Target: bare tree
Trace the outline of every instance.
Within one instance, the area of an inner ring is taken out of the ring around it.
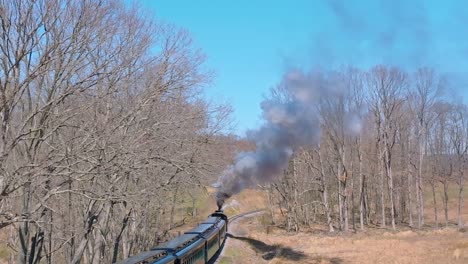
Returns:
[[[286,172],[282,188],[276,188],[281,211],[287,219],[294,219],[294,225],[298,223],[308,225],[308,215],[305,211],[306,205],[318,203],[322,205],[319,213],[330,231],[334,230],[333,222],[337,221],[342,230],[348,230],[350,220],[355,228],[355,218],[358,212],[361,230],[368,224],[378,223],[384,228],[389,220],[393,229],[406,221],[413,227],[413,217],[417,211],[419,228],[424,224],[424,202],[423,187],[431,187],[435,226],[439,223],[438,210],[438,182],[442,183],[445,223],[448,224],[449,197],[448,190],[455,179],[458,186],[458,225],[462,226],[461,212],[463,207],[464,165],[466,161],[466,114],[464,105],[455,106],[445,102],[441,92],[444,85],[444,78],[431,69],[425,68],[418,69],[414,75],[408,75],[399,69],[386,66],[376,66],[363,75],[359,70],[350,68],[337,72],[315,72],[310,74],[318,79],[312,85],[320,85],[325,95],[319,105],[322,135],[318,145],[310,146],[296,153],[293,168]],[[289,96],[275,89],[280,99],[287,100]],[[355,199],[355,193],[359,193],[359,200]],[[293,213],[294,217],[289,217],[288,212]],[[353,123],[360,129],[353,129]],[[318,212],[314,210],[313,220]],[[276,192],[269,192],[274,196]]]
[[[192,47],[190,37],[186,31],[142,17],[139,9],[126,6],[118,1],[90,1],[72,2],[63,0],[15,1],[0,1],[0,53],[0,115],[2,123],[0,130],[0,209],[0,228],[17,228],[17,235],[11,238],[17,245],[19,263],[93,263],[110,262],[150,247],[167,236],[171,225],[170,212],[177,200],[167,204],[172,189],[179,188],[181,193],[187,192],[188,186],[200,186],[199,191],[204,189],[201,183],[219,172],[231,157],[220,155],[216,145],[222,144],[223,138],[218,136],[229,122],[230,107],[205,103],[199,96],[205,84],[210,81],[210,73],[201,69],[205,57]],[[211,156],[219,157],[210,163]],[[206,150],[210,155],[203,155]]]
[[[435,176],[443,186],[443,198],[444,212],[445,224],[447,227],[449,222],[448,215],[448,200],[449,202],[448,191],[449,185],[452,179],[453,169],[453,158],[450,149],[450,142],[448,134],[449,124],[449,116],[452,109],[451,105],[444,103],[439,103],[434,105],[434,111],[436,115],[434,127],[431,140],[433,148],[431,153],[435,160],[432,161],[437,168],[435,171]]]
[[[329,200],[329,185],[327,181],[326,176],[325,164],[322,159],[322,155],[320,152],[320,146],[313,152],[305,152],[306,156],[306,161],[309,166],[315,170],[315,173],[319,175],[317,178],[319,179],[319,192],[321,193],[322,203],[324,210],[326,218],[326,223],[328,227],[329,232],[334,232],[332,217],[332,211]]]
[[[463,205],[464,174],[466,159],[468,148],[467,136],[468,134],[468,128],[467,111],[466,106],[462,105],[457,105],[454,109],[450,116],[449,134],[451,145],[452,151],[451,155],[455,155],[456,159],[457,177],[457,184],[459,189],[458,196],[458,213],[457,220],[459,228],[463,227],[462,211]]]
[[[421,68],[416,71],[414,79],[414,88],[411,95],[411,105],[417,121],[416,127],[418,150],[418,158],[416,184],[417,189],[418,225],[419,229],[424,223],[424,206],[423,185],[422,172],[424,165],[424,158],[427,153],[427,135],[428,127],[430,123],[429,112],[431,108],[440,94],[442,86],[442,82],[435,73],[433,69],[427,68]]]
[[[384,173],[387,179],[388,191],[390,199],[390,209],[392,228],[395,229],[395,219],[394,182],[392,168],[392,150],[396,142],[396,122],[398,122],[397,111],[402,104],[405,90],[407,82],[407,78],[405,74],[396,68],[387,68],[383,66],[378,66],[372,69],[368,77],[368,85],[370,90],[374,114],[377,123],[381,130],[383,150],[382,156]],[[385,226],[385,212],[383,186],[383,181],[381,181],[382,219],[382,225]]]

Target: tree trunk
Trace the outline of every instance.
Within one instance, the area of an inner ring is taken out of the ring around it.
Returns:
[[[396,229],[395,222],[395,209],[394,196],[393,175],[391,165],[391,151],[389,139],[388,134],[386,131],[384,134],[384,143],[385,151],[384,149],[385,157],[384,163],[385,169],[385,173],[387,177],[387,182],[390,201],[391,211],[390,210],[391,217],[391,221],[392,229],[394,230]]]
[[[444,195],[443,200],[444,206],[444,208],[445,224],[447,228],[449,224],[448,215],[448,181],[445,179],[444,179],[443,183]]]
[[[464,188],[463,183],[463,175],[464,171],[463,170],[464,166],[464,161],[462,160],[463,161],[459,161],[459,173],[458,184],[459,188],[458,199],[458,227],[461,228],[463,227],[463,225],[462,210],[464,202],[463,191]]]
[[[349,213],[349,208],[351,207],[351,221],[353,229],[354,230],[356,230],[355,215],[355,211],[354,192],[354,160],[355,159],[351,158],[351,163],[350,168],[351,168],[350,173],[350,175],[351,173],[350,180],[349,192],[346,194],[350,196],[348,200],[347,206],[348,210],[347,210]],[[353,152],[351,147],[351,157],[353,157]]]
[[[341,162],[338,165],[338,170],[339,174],[338,181],[339,188],[338,193],[339,203],[340,223],[340,229],[347,232],[349,228],[348,221],[347,195],[347,190],[346,183],[347,173],[343,166]]]
[[[130,216],[131,216],[132,212],[131,208],[129,212],[127,215],[126,214],[122,222],[122,225],[120,231],[115,239],[114,244],[113,254],[112,259],[112,263],[118,262],[117,261],[119,249],[119,245],[122,238],[122,236],[128,224]]]
[[[137,231],[137,224],[136,219],[138,219],[138,217],[135,211],[136,210],[132,210],[131,215],[129,220],[130,222],[128,225],[127,230],[124,232],[122,240],[122,258],[124,259],[129,257],[135,244],[135,239]],[[159,223],[158,219],[157,221],[156,219],[156,223]]]
[[[357,149],[358,153],[359,169],[358,167],[359,173],[359,204],[360,224],[360,229],[364,231],[364,214],[365,216],[364,206],[365,188],[364,190],[365,182],[365,177],[362,170],[362,158],[361,141],[361,137],[359,136],[357,141],[358,147]]]
[[[391,210],[390,209],[391,221],[392,229],[394,230],[396,229],[395,222],[395,214],[394,197],[393,193],[394,193],[393,181],[393,177],[389,157],[388,159],[388,155],[385,162],[385,173],[387,177],[388,192],[389,194]]]
[[[395,219],[395,207],[394,196],[393,177],[392,170],[389,164],[388,167],[388,174],[389,176],[388,181],[390,199],[391,209],[391,219],[392,229],[395,230],[396,230]]]
[[[293,157],[292,160],[292,166],[293,180],[294,198],[293,202],[294,202],[293,206],[293,210],[294,226],[295,232],[298,232],[299,230],[299,221],[298,217],[299,203],[298,198],[299,200],[298,193],[298,183],[297,174],[296,161],[296,157]]]
[[[173,195],[172,200],[171,208],[170,213],[170,218],[169,229],[171,229],[173,228],[175,223],[174,222],[175,213],[176,201],[178,193],[179,188],[179,184],[176,184]]]
[[[28,220],[30,216],[29,215],[29,208],[31,196],[31,180],[24,185],[23,190],[24,191],[23,196],[23,209],[22,211],[23,215],[27,220],[20,224],[19,231],[19,235],[20,249],[18,262],[22,264],[28,264],[29,262],[31,252],[29,251],[30,229],[30,225]]]
[[[365,182],[365,178],[364,173],[363,175],[361,171],[360,176],[360,217],[360,229],[363,230],[364,230],[365,219],[366,215],[365,204],[365,190],[364,186]]]
[[[418,228],[421,228],[424,224],[424,205],[423,190],[422,177],[423,157],[424,156],[423,149],[423,142],[421,142],[421,136],[420,134],[418,141],[419,139],[419,163],[417,179],[417,184],[418,204]]]
[[[271,217],[271,224],[275,224],[274,213],[274,203],[272,197],[271,190],[269,187],[266,191],[267,195],[267,199],[269,207],[268,209]]]
[[[354,199],[354,178],[352,175],[351,182],[351,187],[350,185],[351,193],[351,202],[350,200],[351,206],[351,216],[353,228],[353,230],[356,230],[356,222],[355,215],[356,211]]]
[[[360,224],[360,229],[363,230],[364,230],[364,226],[365,222],[364,218],[366,214],[365,211],[364,202],[364,181],[365,179],[363,175],[361,175],[360,178],[360,189],[359,206],[359,210],[360,218],[359,216]]]
[[[340,174],[339,182],[342,186],[341,187],[342,203],[342,207],[343,225],[344,223],[343,230],[346,232],[350,231],[349,230],[349,210],[348,203],[349,205],[348,198],[348,188],[347,184],[348,178],[348,172],[345,163],[346,165],[346,153],[344,148],[343,146],[341,153],[341,161],[340,165],[341,170],[339,170]]]
[[[99,229],[95,229],[96,233],[95,238],[95,243],[93,249],[93,251],[92,264],[98,264],[102,262],[103,260],[104,254],[103,250],[105,237],[104,236],[108,231],[108,220],[111,213],[112,206],[112,202],[110,201],[106,201],[104,207],[104,209],[99,218]]]
[[[328,198],[328,190],[327,186],[324,186],[324,190],[323,190],[322,194],[325,210],[327,220],[327,224],[329,228],[329,232],[334,232],[334,229],[332,220],[331,215]]]
[[[411,152],[409,151],[411,148],[410,136],[408,136],[408,148],[407,153],[406,170],[408,181],[407,187],[408,189],[408,208],[409,226],[413,228],[414,223],[413,222],[413,187],[412,189],[413,181],[413,175],[410,169],[411,157]]]
[[[329,203],[328,198],[328,186],[325,179],[325,171],[324,166],[320,152],[318,149],[317,153],[318,153],[320,169],[320,180],[322,188],[322,198],[326,216],[328,228],[329,228],[329,232],[334,232],[334,229],[331,216],[331,212]]]
[[[436,228],[438,228],[438,218],[437,203],[436,199],[435,184],[435,180],[432,180],[431,183],[432,193],[433,199],[434,215],[434,219]]]
[[[348,198],[348,190],[346,185],[346,181],[344,182],[343,183],[343,191],[344,195],[343,200],[343,207],[344,225],[344,231],[347,232],[349,231],[349,217]],[[346,174],[345,172],[345,177],[347,177]]]
[[[380,196],[381,214],[381,227],[386,227],[386,223],[385,204],[385,196],[384,189],[385,191],[384,184],[385,174],[383,166],[381,166],[382,162],[380,158],[379,159],[379,169],[381,170],[380,173]]]
[[[95,222],[97,221],[99,214],[95,214],[94,212],[99,212],[102,208],[102,204],[98,210],[95,210],[95,208],[96,200],[91,200],[89,204],[87,210],[87,215],[85,219],[85,227],[84,225],[85,232],[79,244],[75,251],[75,253],[71,259],[70,263],[73,264],[78,264],[80,263],[87,246],[89,245],[89,241],[92,230],[93,232]],[[86,264],[89,261],[85,261]]]
[[[71,236],[68,248],[70,249],[67,253],[67,257],[66,258],[68,262],[71,262],[75,253],[75,246],[76,248],[75,241],[76,219],[73,214],[73,209],[74,209],[72,197],[73,181],[73,177],[72,179],[71,174],[69,174],[68,177],[68,185],[67,187],[69,191],[66,197],[67,197],[67,208],[66,206],[67,213],[67,217],[66,221],[70,227],[70,236]],[[69,157],[69,149],[66,149],[67,165],[70,166]]]

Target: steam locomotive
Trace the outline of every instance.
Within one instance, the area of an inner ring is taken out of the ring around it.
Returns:
[[[213,258],[221,249],[226,237],[228,222],[227,216],[220,210],[213,213],[203,222],[193,229],[186,232],[182,235],[172,240],[162,244],[148,251],[141,253],[119,262],[119,264],[161,264],[165,263],[182,264],[206,264],[213,260]]]

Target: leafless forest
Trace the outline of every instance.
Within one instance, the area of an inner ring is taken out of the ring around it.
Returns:
[[[410,72],[389,66],[380,65],[364,71],[350,67],[335,72],[315,73],[322,84],[338,88],[341,93],[331,98],[326,98],[316,107],[320,114],[321,137],[319,144],[297,150],[281,182],[275,183],[266,188],[270,195],[270,203],[280,205],[281,215],[285,217],[287,229],[297,231],[302,226],[318,221],[326,223],[330,231],[338,230],[364,229],[369,225],[397,229],[399,224],[419,228],[425,226],[427,220],[435,227],[455,222],[460,229],[464,226],[462,217],[465,167],[468,145],[467,106],[450,98],[449,81],[431,68],[420,68]],[[448,219],[449,188],[456,184],[458,210],[456,219]],[[278,98],[288,97],[280,85],[271,95]],[[425,210],[433,210],[433,218],[425,219]]]
[[[0,100],[1,136],[0,151],[0,229],[4,249],[11,253],[6,256],[11,262],[31,263],[108,263],[155,245],[171,226],[171,213],[174,197],[180,192],[195,195],[204,180],[218,174],[223,169],[227,143],[219,133],[227,124],[230,108],[201,100],[199,95],[212,76],[202,68],[203,54],[191,47],[191,39],[187,32],[161,22],[152,21],[141,16],[141,10],[127,8],[118,1],[54,1],[42,0],[34,1],[0,1]]]
[[[197,199],[209,184],[214,182],[232,160],[236,149],[246,149],[247,142],[225,134],[231,124],[229,105],[217,104],[202,99],[203,89],[211,83],[212,73],[205,68],[203,53],[193,47],[189,33],[168,24],[146,18],[138,8],[129,8],[119,1],[15,0],[0,0],[0,258],[6,261],[24,263],[110,263],[149,248],[163,240],[176,223],[177,206],[183,196],[194,205],[186,215],[195,216]],[[321,102],[316,107],[320,117],[320,144],[296,149],[285,175],[278,181],[262,187],[268,194],[273,222],[295,232],[312,223],[322,223],[331,230],[357,230],[376,225],[396,229],[402,225],[418,227],[455,224],[463,228],[462,216],[465,169],[468,152],[468,107],[450,98],[450,82],[435,69],[425,68],[405,70],[382,64],[366,70],[348,67],[335,71],[315,71],[311,73],[325,86],[339,87],[340,93]],[[271,100],[288,100],[288,92],[279,85],[271,91]],[[448,212],[449,199],[456,199],[459,216],[450,220]],[[457,187],[457,195],[449,197],[449,188]],[[430,209],[434,218],[424,217]]]

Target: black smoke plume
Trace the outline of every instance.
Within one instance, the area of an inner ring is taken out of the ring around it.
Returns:
[[[261,106],[264,123],[260,128],[254,131],[249,131],[248,136],[256,145],[256,150],[252,152],[243,152],[238,154],[233,165],[225,170],[217,182],[218,190],[216,196],[217,204],[220,209],[226,199],[246,188],[273,181],[282,174],[283,170],[287,168],[288,162],[296,148],[318,142],[320,134],[320,127],[317,106],[322,97],[332,95],[334,92],[330,84],[323,75],[314,73],[306,74],[301,71],[294,70],[285,74],[279,88],[286,96],[279,98],[268,99],[262,102]]]

